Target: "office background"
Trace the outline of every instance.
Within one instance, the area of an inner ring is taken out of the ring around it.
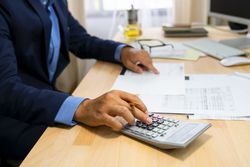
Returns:
[[[164,19],[173,21],[177,23],[190,23],[207,24],[207,8],[208,4],[207,0],[165,0],[170,2],[173,5],[169,8],[165,9],[144,9],[141,17],[147,18],[152,17],[149,19],[143,19],[143,23],[144,27],[160,26],[164,23]],[[104,0],[68,0],[70,10],[77,20],[87,29],[90,34],[107,39],[112,37],[116,32],[117,34],[118,29],[114,29],[114,33],[110,35],[110,31],[111,27],[107,26],[102,26],[103,24],[107,25],[111,25],[112,21],[113,11],[105,11],[103,7]],[[71,57],[71,64],[65,69],[63,73],[59,78],[56,85],[58,89],[67,92],[71,93],[75,88],[93,64],[96,61],[92,60],[81,60],[72,56]],[[147,20],[151,20],[150,22],[146,23]],[[157,0],[151,0],[156,2]],[[133,0],[136,1],[141,1],[139,0]],[[102,29],[99,28],[102,27]]]

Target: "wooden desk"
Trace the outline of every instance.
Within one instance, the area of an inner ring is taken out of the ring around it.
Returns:
[[[168,166],[175,167],[244,167],[250,166],[250,122],[244,121],[207,121],[201,120],[199,121],[210,122],[213,126],[185,149],[167,150],[161,150],[139,142],[123,135],[119,133],[113,132],[108,128],[104,127],[93,128],[85,126],[76,126],[72,128],[60,128],[58,127],[48,128],[23,162],[21,166],[25,167],[30,166],[35,167],[42,166],[46,167],[51,166],[70,167],[68,166],[95,167],[164,167]],[[76,96],[89,97],[97,97],[110,89],[113,83],[120,72],[121,66],[99,61],[93,67],[76,89],[73,94]],[[195,62],[190,61],[160,60],[166,62],[185,62],[185,73],[230,73],[235,71],[250,72],[250,65],[227,68],[221,66],[217,60],[209,57],[204,57]],[[210,33],[209,38],[218,39],[233,38],[235,35],[209,28]],[[150,38],[154,37],[162,37],[161,29],[151,29],[148,31],[144,32],[144,37]],[[181,119],[187,119],[183,116],[172,116]],[[179,41],[183,39],[168,39],[170,40]]]

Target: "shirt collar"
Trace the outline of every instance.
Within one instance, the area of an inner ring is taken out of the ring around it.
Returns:
[[[55,0],[40,0],[41,3],[45,6],[49,6],[54,4]]]

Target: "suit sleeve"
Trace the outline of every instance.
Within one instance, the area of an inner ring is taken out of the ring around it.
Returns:
[[[0,115],[11,118],[19,120],[30,124],[39,125],[45,125],[52,126],[54,123],[54,119],[60,107],[64,101],[68,96],[67,94],[57,92],[49,90],[41,90],[24,84],[21,79],[18,75],[18,71],[15,52],[13,45],[11,34],[9,29],[9,25],[7,19],[4,15],[0,13]]]
[[[70,12],[68,14],[68,22],[69,28],[68,26],[69,32],[69,42],[70,40],[69,47],[70,51],[80,58],[94,58],[100,60],[108,61],[113,62],[118,62],[115,58],[115,52],[119,45],[125,45],[122,43],[117,42],[109,40],[104,40],[91,35],[87,33],[87,31],[79,24],[77,20],[74,19]],[[102,26],[106,26],[108,25],[104,25]],[[102,28],[101,26],[100,29]]]
[[[9,159],[24,159],[25,157],[29,152],[35,144],[42,134],[46,128],[47,127],[43,125],[31,126],[29,124],[7,117],[1,116],[0,114],[0,131],[1,129],[0,138],[0,157],[3,157]]]

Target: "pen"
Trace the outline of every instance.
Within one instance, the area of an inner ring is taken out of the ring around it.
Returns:
[[[250,74],[237,72],[234,72],[233,74],[239,77],[247,79],[250,79]]]

